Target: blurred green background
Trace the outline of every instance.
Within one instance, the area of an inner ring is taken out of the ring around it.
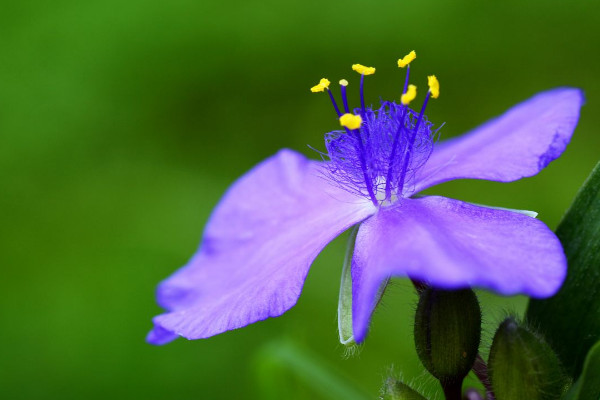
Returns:
[[[332,243],[315,262],[298,305],[285,315],[209,339],[190,342],[182,339],[161,348],[143,342],[152,316],[160,312],[154,301],[155,285],[187,261],[197,247],[206,219],[226,188],[249,167],[285,146],[315,157],[307,144],[322,148],[322,135],[338,125],[325,95],[312,95],[308,89],[322,77],[349,79],[355,90],[358,76],[349,69],[354,62],[377,66],[377,74],[367,80],[367,101],[397,98],[404,78],[394,61],[414,48],[419,56],[413,67],[413,82],[424,88],[427,74],[434,73],[440,78],[442,95],[429,106],[428,118],[444,125],[443,138],[460,134],[539,91],[562,85],[583,87],[588,97],[575,136],[564,156],[534,178],[508,184],[467,181],[447,183],[432,192],[479,203],[538,211],[541,219],[554,228],[579,187],[600,156],[598,63],[600,3],[589,1],[399,1],[210,1],[61,0],[1,2],[0,18],[0,398],[143,399],[320,398],[311,383],[291,366],[275,373],[264,365],[280,363],[288,345],[301,355],[312,354],[355,387],[374,398],[390,369],[434,387],[425,376],[413,349],[411,319],[416,299],[409,285],[400,280],[389,291],[373,321],[370,335],[359,353],[348,358],[337,339],[336,308],[345,236]],[[522,311],[525,298],[507,299],[483,293],[486,337],[493,333],[493,323],[508,310]]]

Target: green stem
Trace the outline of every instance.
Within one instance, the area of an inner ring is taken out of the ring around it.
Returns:
[[[462,379],[455,381],[443,381],[445,382],[440,381],[446,400],[462,400]]]

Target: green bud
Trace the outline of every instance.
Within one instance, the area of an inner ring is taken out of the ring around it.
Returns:
[[[383,390],[383,395],[382,400],[428,400],[415,390],[398,380],[392,378],[388,378],[385,383]]]
[[[471,289],[450,291],[427,288],[421,293],[415,317],[414,337],[418,355],[425,368],[444,385],[448,383],[455,383],[459,385],[471,369],[477,356],[481,333],[481,312],[477,298]]]
[[[523,399],[534,400],[542,399],[546,400],[559,399],[564,391],[568,381],[563,373],[559,360],[555,353],[545,341],[533,333],[524,326],[519,325],[514,318],[510,317],[502,322],[495,335],[490,352],[488,365],[491,383],[497,400]]]

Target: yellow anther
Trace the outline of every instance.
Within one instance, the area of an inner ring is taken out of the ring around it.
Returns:
[[[403,68],[411,63],[416,57],[416,52],[413,50],[401,59],[398,60],[398,67]]]
[[[363,75],[371,75],[375,73],[376,69],[373,67],[367,67],[360,64],[353,64],[352,67],[353,70]]]
[[[343,79],[339,81],[339,84],[342,86],[348,86],[348,81],[344,79]]]
[[[330,83],[331,82],[327,79],[326,78],[322,78],[319,83],[311,88],[311,92],[315,93],[316,92],[322,92],[329,87]]]
[[[431,97],[435,99],[439,97],[439,82],[434,74],[430,76],[428,76],[428,80],[429,92],[431,93]]]
[[[411,84],[412,85],[409,85],[406,93],[402,94],[401,98],[401,102],[403,105],[407,105],[413,100],[414,100],[417,94],[417,88],[416,86]]]
[[[352,130],[360,128],[360,127],[362,123],[362,119],[360,115],[354,115],[349,113],[345,113],[347,114],[342,115],[339,119],[341,126],[345,127]]]

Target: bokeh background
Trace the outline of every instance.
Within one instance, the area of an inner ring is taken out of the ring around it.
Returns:
[[[395,282],[374,318],[369,338],[357,353],[349,356],[337,340],[336,308],[345,237],[335,240],[316,260],[297,306],[285,315],[206,340],[188,342],[182,339],[161,348],[143,342],[152,316],[161,312],[154,299],[155,285],[187,261],[197,247],[208,216],[227,186],[254,164],[285,146],[316,157],[307,145],[323,148],[322,135],[338,124],[325,95],[312,95],[308,89],[322,77],[349,79],[355,90],[358,76],[349,69],[354,62],[377,66],[377,74],[367,80],[367,101],[398,98],[404,76],[395,65],[396,59],[414,48],[417,52],[412,81],[425,88],[427,74],[435,73],[441,81],[441,97],[429,105],[428,118],[444,125],[443,138],[460,134],[539,91],[562,85],[583,87],[588,97],[574,139],[563,156],[534,178],[508,184],[467,181],[447,183],[433,192],[478,203],[539,211],[541,219],[554,229],[579,187],[600,157],[600,83],[598,65],[600,3],[583,0],[510,0],[494,2],[419,0],[227,1],[58,0],[1,2],[0,16],[0,399],[133,399],[327,398],[328,384],[318,380],[327,374],[375,399],[382,381],[392,370],[435,391],[435,384],[427,379],[413,349],[411,320],[416,298],[406,281]],[[482,295],[487,337],[503,313],[522,311],[526,299]]]

